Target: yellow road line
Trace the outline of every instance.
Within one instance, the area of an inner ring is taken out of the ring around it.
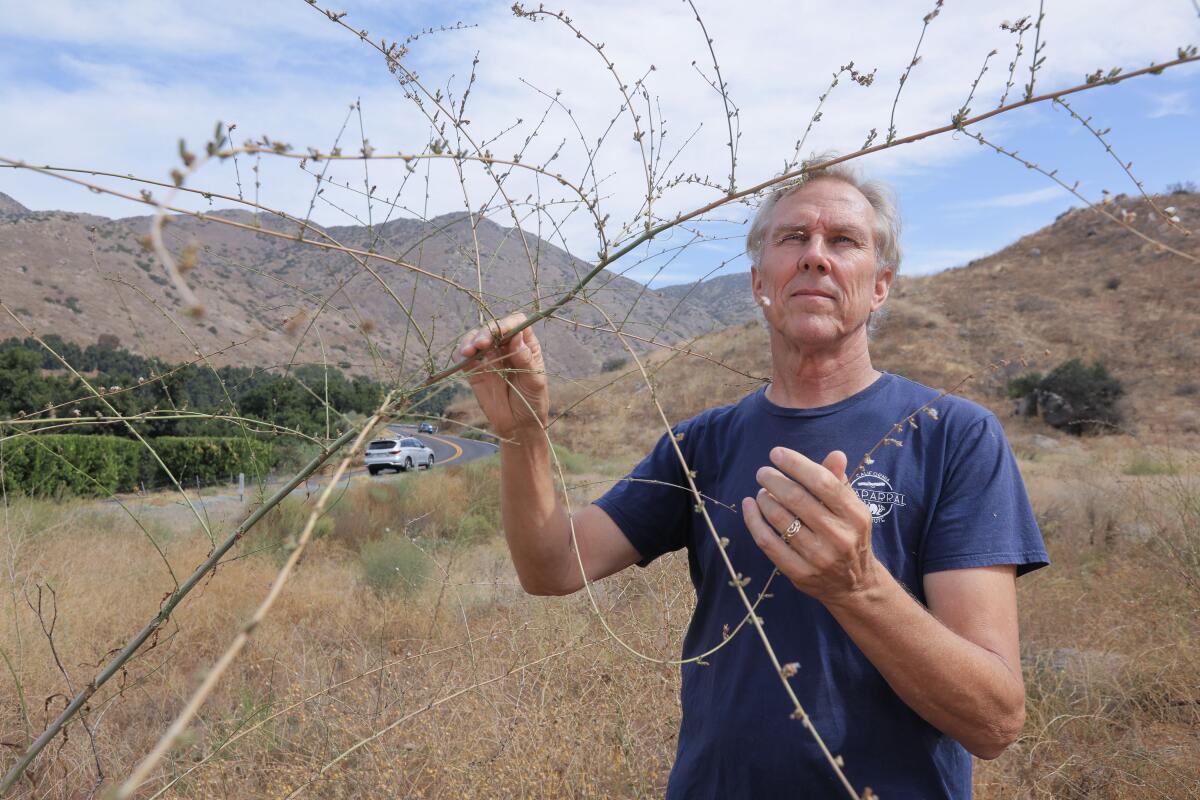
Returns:
[[[453,442],[443,438],[429,434],[421,434],[421,435],[435,440],[451,447],[455,452],[452,456],[440,462],[444,464],[448,463],[462,456],[464,451],[461,447]]]

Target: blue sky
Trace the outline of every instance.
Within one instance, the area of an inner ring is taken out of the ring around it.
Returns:
[[[163,178],[177,164],[177,139],[200,142],[218,119],[238,123],[237,141],[264,133],[298,146],[330,147],[354,100],[361,99],[366,136],[379,151],[421,152],[430,140],[429,128],[375,52],[298,0],[254,4],[158,2],[24,4],[0,0],[0,109],[0,157]],[[420,39],[405,62],[430,86],[461,92],[475,53],[482,59],[470,103],[471,132],[482,141],[516,124],[490,146],[499,155],[515,152],[546,113],[528,155],[544,159],[562,145],[555,169],[582,175],[586,159],[571,119],[535,91],[557,91],[591,141],[617,117],[597,163],[611,227],[635,219],[646,188],[638,147],[611,72],[559,22],[516,20],[505,3],[348,2],[337,6],[354,26],[394,41],[428,26],[470,25]],[[832,72],[852,58],[858,68],[878,68],[876,83],[867,89],[841,80],[805,149],[855,149],[871,126],[886,131],[895,88],[932,3],[792,2],[766,0],[745,13],[732,4],[698,3],[740,114],[739,185],[769,178],[790,154]],[[918,275],[962,264],[1029,234],[1078,201],[1046,179],[961,137],[944,136],[862,161],[862,169],[895,185],[904,215],[905,272]],[[578,26],[604,44],[626,85],[645,73],[653,104],[666,120],[665,152],[692,138],[672,169],[724,178],[729,168],[720,98],[703,81],[713,66],[702,33],[680,3],[613,2],[565,5]],[[1048,2],[1039,90],[1072,85],[1095,68],[1138,67],[1173,57],[1176,46],[1200,42],[1200,20],[1189,0],[1138,3]],[[1151,192],[1181,180],[1200,183],[1200,66],[1190,66],[1078,95],[1072,104],[1111,132],[1109,142]],[[944,123],[961,103],[989,48],[998,49],[973,104],[976,111],[996,105],[1016,41],[998,23],[1036,13],[1037,2],[950,3],[930,25],[919,62],[904,89],[896,119],[900,136]],[[989,138],[1053,169],[1095,201],[1102,191],[1136,191],[1102,146],[1063,111],[1044,105],[1000,117],[981,128]],[[702,228],[713,240],[627,268],[631,276],[666,284],[698,277],[727,262],[726,270],[745,270],[739,244],[749,208],[731,206]],[[88,211],[109,216],[141,215],[145,209],[38,175],[0,169],[0,189],[31,208]],[[428,174],[409,178],[399,203],[411,213],[437,214],[479,206],[492,193],[485,175],[468,175],[465,192],[444,161]],[[260,200],[301,216],[308,208],[315,182],[292,162],[265,159]],[[314,219],[329,226],[367,218],[367,203],[353,191],[329,187],[314,208]],[[552,205],[562,235],[575,254],[590,258],[596,250],[594,231],[581,214],[566,215]],[[665,215],[689,210],[720,196],[716,191],[681,186],[656,201]],[[236,194],[233,163],[207,165],[188,185]],[[383,196],[399,189],[404,171],[392,162],[372,164],[370,178]],[[362,165],[340,165],[332,174],[361,188]],[[356,113],[342,144],[352,151],[360,146]],[[1018,69],[1017,94],[1027,76],[1032,30]],[[511,192],[520,197],[546,187],[514,179]],[[244,156],[238,166],[248,196],[252,161]]]

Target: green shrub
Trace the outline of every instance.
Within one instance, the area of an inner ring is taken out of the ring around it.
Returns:
[[[1088,432],[1111,432],[1120,425],[1122,418],[1116,403],[1124,391],[1120,382],[1110,374],[1102,363],[1096,362],[1089,366],[1078,359],[1071,359],[1059,365],[1037,385],[1041,393],[1039,400],[1045,420],[1055,427],[1077,434]],[[1043,399],[1047,393],[1053,393],[1064,400],[1064,405],[1056,410],[1048,406]]]
[[[94,496],[131,490],[137,487],[139,472],[138,467],[143,448],[138,441],[112,436],[93,436],[74,434],[49,435],[41,434],[9,439],[2,444],[3,483],[6,491],[37,496],[56,496],[67,493],[85,496]]]
[[[1030,372],[1016,377],[1010,380],[1006,387],[1007,396],[1014,399],[1018,399],[1026,396],[1032,392],[1036,391],[1043,378],[1042,372]]]
[[[151,453],[137,440],[111,435],[39,434],[11,439],[3,443],[3,477],[5,490],[39,496],[55,496],[67,493],[84,496],[97,496],[136,490],[141,482],[148,486],[168,485],[166,475]],[[272,446],[266,442],[229,437],[158,437],[148,440],[165,464],[185,487],[223,482],[242,471],[252,476],[265,475],[272,465]]]
[[[392,535],[379,539],[365,542],[360,550],[360,556],[365,582],[376,592],[400,591],[405,594],[411,594],[421,587],[428,576],[431,564],[427,556],[414,544],[402,536]]]
[[[237,473],[245,473],[249,476],[261,476],[266,474],[272,466],[272,447],[270,443],[258,440],[233,437],[157,437],[150,442],[163,463],[183,486],[204,485],[227,481]],[[140,478],[149,486],[165,485],[169,480],[150,452],[143,455]]]
[[[484,540],[499,530],[500,526],[495,518],[490,518],[484,514],[478,513],[468,513],[459,521],[457,529],[453,535],[454,540],[459,543],[471,543]]]
[[[1169,461],[1160,461],[1145,452],[1136,452],[1123,470],[1125,475],[1137,476],[1176,475],[1179,471],[1177,465]]]
[[[272,467],[286,473],[292,473],[297,472],[317,455],[322,449],[320,445],[312,441],[293,436],[281,436],[272,443]]]
[[[292,496],[286,498],[272,509],[252,528],[244,542],[245,552],[265,552],[281,563],[294,550],[312,509],[312,503],[299,497]],[[314,542],[333,532],[334,520],[327,514],[318,518],[309,542]]]

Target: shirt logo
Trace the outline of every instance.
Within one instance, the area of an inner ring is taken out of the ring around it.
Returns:
[[[879,522],[886,518],[892,511],[894,507],[906,507],[905,494],[894,491],[888,478],[881,473],[868,471],[855,478],[850,484],[853,489],[868,508],[874,521]]]

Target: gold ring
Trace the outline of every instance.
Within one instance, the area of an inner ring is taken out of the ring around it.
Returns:
[[[799,518],[794,518],[786,530],[782,537],[785,543],[790,542],[790,539],[796,535],[804,527]]]

